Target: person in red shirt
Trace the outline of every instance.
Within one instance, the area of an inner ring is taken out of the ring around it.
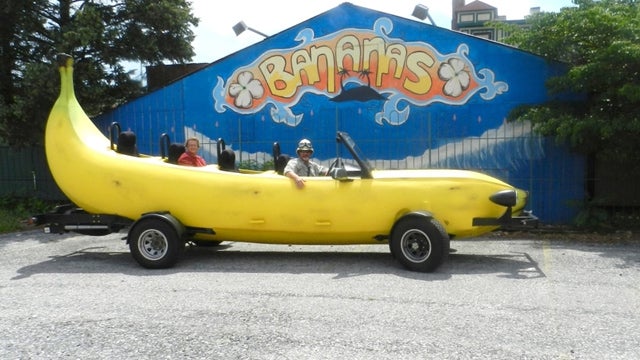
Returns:
[[[199,140],[196,138],[190,138],[186,140],[185,145],[186,150],[178,159],[178,164],[180,165],[200,167],[206,165],[205,161],[202,157],[197,154],[199,147]]]

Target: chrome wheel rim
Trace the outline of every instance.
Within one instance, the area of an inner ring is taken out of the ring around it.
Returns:
[[[165,235],[161,232],[152,228],[141,233],[138,240],[138,248],[140,252],[143,257],[149,260],[155,260],[162,259],[165,255],[167,251],[168,247],[168,241]]]

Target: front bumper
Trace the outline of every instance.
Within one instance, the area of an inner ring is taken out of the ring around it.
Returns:
[[[531,212],[533,211],[523,210],[519,211],[519,215],[515,216],[513,214],[513,207],[515,206],[520,209],[525,206],[528,195],[524,190],[509,189],[496,192],[489,197],[490,201],[498,205],[505,206],[507,209],[503,215],[497,218],[477,217],[472,219],[472,226],[484,226],[517,227],[536,227],[540,220]],[[519,199],[518,195],[521,195]]]
[[[498,226],[506,228],[521,227],[536,227],[540,220],[528,210],[523,210],[519,216],[513,216],[511,207],[509,207],[505,213],[505,214],[498,218],[483,218],[481,217],[473,218],[472,223],[473,226]]]

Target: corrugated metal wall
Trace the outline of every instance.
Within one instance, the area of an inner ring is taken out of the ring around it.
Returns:
[[[380,169],[429,168],[473,169],[488,173],[532,193],[531,209],[548,223],[570,222],[585,199],[585,160],[557,143],[535,136],[529,124],[506,122],[511,110],[520,105],[541,103],[550,100],[546,80],[567,70],[563,64],[501,44],[345,3],[331,10],[212,63],[204,68],[97,117],[93,120],[104,132],[113,121],[136,133],[140,152],[158,154],[160,134],[168,132],[172,141],[181,142],[194,135],[202,144],[201,153],[208,163],[216,163],[216,140],[221,137],[242,164],[257,168],[271,161],[271,144],[280,141],[282,152],[292,154],[300,138],[310,138],[314,144],[316,160],[326,164],[336,157],[335,135],[337,130],[349,133],[372,163]]]

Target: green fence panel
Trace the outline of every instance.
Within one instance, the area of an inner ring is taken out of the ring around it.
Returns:
[[[66,200],[65,196],[56,184],[47,165],[45,152],[43,147],[27,147],[16,149],[6,146],[0,146],[0,196],[14,196],[27,197],[32,196],[48,200]]]

